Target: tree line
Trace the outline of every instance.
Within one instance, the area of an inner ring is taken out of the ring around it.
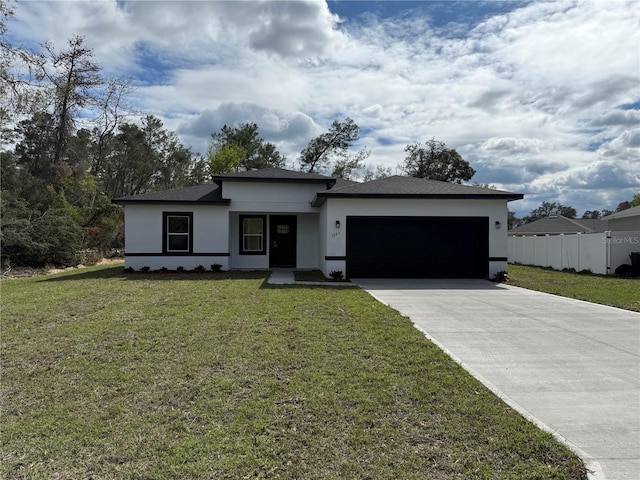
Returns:
[[[571,219],[577,219],[578,215],[576,209],[558,202],[550,202],[544,201],[537,207],[531,210],[529,214],[521,218],[515,217],[515,212],[509,211],[509,228],[513,228],[551,216],[562,216]],[[635,206],[640,206],[640,193],[634,195],[630,201],[624,201],[619,203],[615,210],[606,209],[598,210],[587,210],[582,214],[581,219],[600,219],[611,214],[622,211]]]

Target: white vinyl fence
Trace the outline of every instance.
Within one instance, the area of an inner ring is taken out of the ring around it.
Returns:
[[[577,271],[588,270],[596,274],[613,274],[618,266],[625,264],[631,264],[630,253],[635,252],[640,252],[640,231],[616,231],[590,234],[579,234],[532,236],[508,236],[508,262],[548,267],[559,270],[571,267]]]

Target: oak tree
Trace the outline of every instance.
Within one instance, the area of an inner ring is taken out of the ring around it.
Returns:
[[[408,175],[412,177],[451,182],[459,184],[472,178],[476,171],[466,162],[456,150],[447,148],[444,142],[436,140],[433,138],[423,144],[418,142],[410,144],[405,147],[407,154],[404,163],[401,168]]]

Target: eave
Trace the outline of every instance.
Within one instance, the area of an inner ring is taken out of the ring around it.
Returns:
[[[362,193],[358,194],[333,192],[318,192],[310,204],[314,207],[322,206],[328,198],[373,199],[435,199],[458,200],[494,200],[499,199],[508,201],[519,200],[524,198],[523,194],[453,194],[397,194],[392,193],[388,194],[378,193]]]

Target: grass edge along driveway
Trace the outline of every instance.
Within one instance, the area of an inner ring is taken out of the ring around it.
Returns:
[[[508,284],[538,291],[595,303],[612,306],[633,311],[640,312],[640,278],[623,277],[572,273],[554,270],[544,267],[528,266],[513,264],[509,264],[509,280]]]
[[[0,404],[2,415],[0,476],[4,478],[115,478],[424,479],[586,479],[586,472],[579,458],[552,437],[521,417],[424,337],[408,320],[359,289],[296,286],[276,287],[265,284],[266,273],[246,273],[163,275],[124,274],[118,266],[92,268],[45,277],[2,281],[2,375]]]

